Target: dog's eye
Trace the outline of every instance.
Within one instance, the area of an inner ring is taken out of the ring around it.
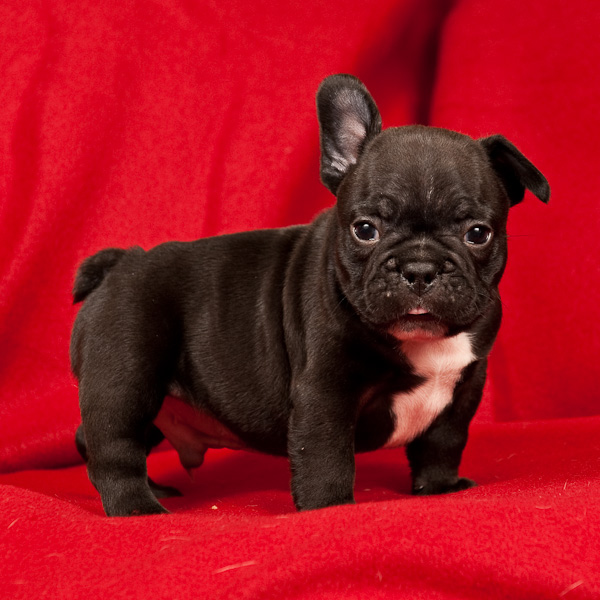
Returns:
[[[368,242],[372,243],[378,241],[380,236],[379,232],[376,226],[371,223],[372,222],[362,220],[357,222],[352,225],[352,231],[354,235],[359,241],[364,242]]]
[[[466,233],[464,237],[464,241],[468,244],[475,245],[484,245],[491,239],[492,233],[491,229],[483,225],[478,225],[473,227]]]

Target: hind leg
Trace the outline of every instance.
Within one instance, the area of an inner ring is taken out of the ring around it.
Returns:
[[[164,380],[158,367],[159,363],[146,353],[131,351],[122,345],[119,352],[99,352],[95,342],[96,336],[88,347],[79,382],[79,397],[84,436],[78,435],[78,447],[87,457],[87,466],[90,479],[100,494],[105,513],[110,516],[145,515],[167,512],[156,499],[148,483],[146,460],[149,433],[164,396]]]
[[[120,516],[157,514],[167,512],[156,499],[148,483],[148,474],[146,468],[146,443],[145,434],[147,415],[133,415],[130,408],[118,410],[103,410],[93,398],[94,394],[83,392],[82,397],[90,397],[95,406],[86,408],[86,401],[82,401],[82,415],[85,431],[88,459],[87,466],[90,479],[100,494],[104,510],[108,516]]]
[[[158,498],[178,497],[182,496],[181,492],[176,488],[159,484],[154,481],[148,475],[147,482],[154,496]],[[165,438],[156,426],[151,425],[148,430],[146,437],[146,455]],[[83,459],[87,464],[87,447],[85,439],[85,435],[82,424],[76,430],[75,441],[77,449]]]
[[[162,270],[148,263],[144,251],[137,249],[126,253],[86,299],[75,321],[71,341],[71,363],[73,372],[79,380],[79,399],[84,435],[78,435],[78,446],[87,459],[88,475],[100,494],[106,514],[112,516],[151,514],[167,512],[156,499],[149,485],[146,464],[147,451],[158,438],[152,424],[160,409],[174,371],[179,351],[178,323],[172,317],[172,308],[163,289]]]

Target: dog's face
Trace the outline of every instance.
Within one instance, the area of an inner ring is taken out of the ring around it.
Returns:
[[[447,130],[418,126],[391,128],[382,132],[379,111],[364,86],[354,77],[339,75],[326,79],[319,90],[317,103],[321,132],[321,174],[323,181],[337,196],[338,229],[336,255],[336,264],[343,293],[364,322],[401,340],[443,337],[468,329],[486,310],[494,296],[506,262],[506,224],[509,208],[522,200],[526,186],[543,202],[549,199],[549,187],[544,177],[512,144],[499,135],[479,140]]]

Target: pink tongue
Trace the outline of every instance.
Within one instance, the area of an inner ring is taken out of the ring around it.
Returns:
[[[428,314],[429,311],[423,308],[419,307],[420,308],[415,308],[408,311],[408,314],[413,315],[417,315]]]

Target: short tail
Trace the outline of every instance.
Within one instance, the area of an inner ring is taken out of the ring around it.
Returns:
[[[76,303],[83,301],[90,293],[100,285],[108,273],[121,259],[125,254],[127,250],[116,248],[107,248],[85,259],[78,269],[75,280],[73,291],[73,301]]]

